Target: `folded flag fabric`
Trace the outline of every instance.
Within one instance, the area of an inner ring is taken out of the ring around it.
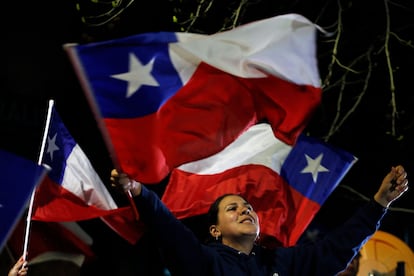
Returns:
[[[167,177],[173,168],[189,162],[205,158],[222,150],[253,125],[264,120],[269,122],[276,137],[289,145],[293,145],[320,102],[321,96],[320,80],[316,56],[316,26],[300,14],[288,14],[246,24],[225,32],[209,35],[161,32],[140,34],[128,37],[83,45],[68,44],[64,46],[76,71],[94,112],[115,163],[119,165],[120,169],[135,179],[147,184],[158,183]]]
[[[71,262],[80,267],[84,264],[93,261],[96,257],[91,247],[93,243],[93,239],[75,222],[54,222],[32,221],[30,228],[30,239],[28,251],[27,261],[31,264],[39,263],[56,260],[66,261]],[[7,244],[13,255],[17,258],[22,255],[23,242],[23,238],[25,231],[25,222],[22,218],[18,223],[9,239]]]
[[[238,193],[245,197],[254,207],[259,217],[261,224],[261,240],[269,246],[277,245],[290,246],[294,245],[328,197],[357,160],[355,156],[343,150],[334,147],[320,140],[301,134],[294,147],[275,137],[269,124],[257,124],[250,128],[222,151],[207,158],[185,164],[173,170],[162,199],[169,209],[180,219],[207,213],[210,204],[219,196],[226,193]]]
[[[141,228],[135,218],[133,210],[129,207],[125,207],[119,208],[93,167],[86,155],[67,130],[54,107],[51,110],[51,118],[49,128],[47,135],[47,146],[42,161],[52,168],[50,172],[36,190],[33,208],[32,220],[64,222],[65,221],[80,221],[100,217],[109,226],[121,236],[131,243],[135,243],[139,239],[142,234]]]
[[[36,187],[44,178],[47,172],[46,168],[37,164],[33,161],[14,154],[6,150],[0,149],[0,166],[1,176],[0,187],[1,191],[0,196],[0,251],[2,250],[4,245],[18,222],[24,211],[31,195]]]

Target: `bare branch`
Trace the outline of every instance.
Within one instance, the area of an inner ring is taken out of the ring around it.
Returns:
[[[388,0],[384,0],[385,11],[386,25],[385,39],[384,43],[385,55],[387,63],[388,71],[389,75],[391,99],[391,105],[392,109],[391,116],[391,135],[395,137],[396,135],[396,120],[398,116],[398,112],[396,98],[395,89],[396,91],[394,80],[394,74],[391,61],[391,56],[389,48],[389,44],[390,34],[391,33],[390,28],[391,23],[389,7],[388,6]]]

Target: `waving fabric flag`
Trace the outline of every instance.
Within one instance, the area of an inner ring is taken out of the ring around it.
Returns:
[[[0,199],[0,251],[1,251],[5,243],[25,210],[27,203],[36,186],[40,183],[46,174],[47,170],[45,167],[39,165],[32,161],[16,155],[5,150],[0,150],[0,172],[2,180],[0,182],[0,190],[1,188]]]
[[[30,229],[30,239],[27,259],[29,265],[39,263],[56,260],[67,261],[73,263],[79,267],[91,261],[96,257],[91,247],[93,243],[92,238],[75,222],[54,222],[32,221]],[[23,246],[23,238],[25,231],[25,224],[24,220],[20,220],[9,239],[8,244],[10,250],[16,258],[20,257]]]
[[[119,39],[83,45],[65,44],[67,51],[89,100],[115,163],[125,172],[137,180],[148,184],[160,182],[177,166],[218,153],[231,143],[251,126],[264,120],[269,122],[276,137],[292,146],[320,102],[321,92],[316,56],[316,26],[305,18],[296,14],[288,14],[250,23],[225,32],[209,35],[185,33],[146,33]]]
[[[245,197],[255,208],[261,222],[261,239],[267,242],[276,239],[278,244],[290,246],[295,244],[324,202],[357,160],[352,154],[310,137],[301,134],[296,144],[292,146],[276,138],[268,124],[257,124],[249,129],[221,152],[204,159],[182,165],[173,170],[162,200],[175,215],[180,219],[207,213],[210,204],[219,196],[225,193],[238,193]]]
[[[109,226],[125,239],[131,243],[135,243],[143,233],[135,218],[131,207],[125,207],[119,208],[116,204],[87,157],[68,131],[61,120],[56,110],[53,107],[47,139],[47,149],[44,154],[43,158],[43,162],[52,168],[49,174],[41,184],[36,191],[35,196],[32,219],[46,221],[77,221],[90,219],[100,217]]]

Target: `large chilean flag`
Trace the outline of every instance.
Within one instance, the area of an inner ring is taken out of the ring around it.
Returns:
[[[188,163],[174,169],[162,198],[167,207],[180,219],[186,218],[207,213],[209,206],[218,196],[228,193],[240,194],[252,204],[259,217],[261,228],[261,242],[268,246],[278,245],[289,246],[294,245],[328,197],[337,186],[352,166],[358,160],[355,156],[341,149],[332,146],[318,139],[303,135],[299,136],[296,144],[292,146],[276,138],[268,124],[255,124],[222,151],[207,158]]]
[[[211,35],[184,33],[146,33],[123,38],[83,45],[68,44],[64,46],[68,53],[93,109],[116,166],[137,180],[147,184],[158,183],[169,175],[173,169],[185,163],[205,158],[222,150],[253,125],[264,120],[269,122],[276,137],[287,144],[293,145],[304,128],[321,99],[320,79],[316,60],[316,40],[317,26],[299,14],[288,14],[250,23],[231,30]]]

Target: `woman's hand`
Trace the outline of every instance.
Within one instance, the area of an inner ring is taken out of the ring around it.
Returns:
[[[131,192],[133,196],[138,196],[141,192],[141,183],[129,178],[127,174],[119,172],[115,169],[114,168],[111,172],[111,178],[110,176],[111,184],[112,186],[124,192]]]
[[[404,193],[408,190],[408,183],[407,174],[403,166],[399,165],[395,167],[392,167],[390,172],[385,176],[379,189],[375,195],[374,194],[374,199],[380,204],[384,207],[389,207],[392,202],[398,198]]]

